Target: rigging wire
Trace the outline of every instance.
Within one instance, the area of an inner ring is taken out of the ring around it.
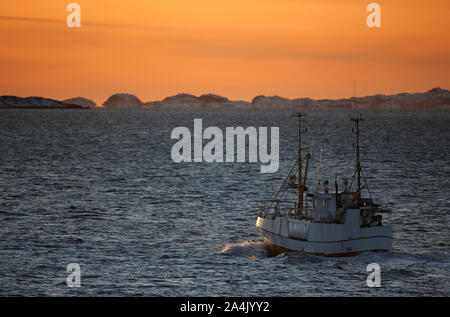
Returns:
[[[353,149],[350,160],[347,166],[345,177],[346,178],[348,177],[349,169],[350,171],[351,164],[353,160],[353,158],[355,151],[355,147],[353,147]]]

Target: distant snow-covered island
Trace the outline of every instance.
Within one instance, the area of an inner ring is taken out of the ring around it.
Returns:
[[[257,96],[250,102],[240,100],[238,101],[232,101],[225,97],[219,96],[212,94],[202,95],[198,97],[184,93],[169,97],[160,101],[146,102],[143,107],[150,108],[202,107],[209,108],[240,108],[263,109],[450,109],[450,91],[439,88],[435,88],[431,90],[423,93],[401,93],[394,95],[377,95],[362,97],[355,97],[344,99],[326,99],[316,100],[309,98],[302,98],[290,99],[277,96]]]
[[[72,98],[61,101],[66,104],[73,105],[78,105],[87,108],[91,108],[91,109],[96,107],[96,103],[93,101],[83,97],[74,97],[76,98]]]
[[[142,107],[144,104],[139,98],[131,94],[122,93],[118,93],[111,96],[102,104],[106,108],[133,108]]]
[[[103,108],[123,108],[127,109],[136,108],[230,108],[269,109],[375,109],[381,110],[386,109],[450,109],[450,90],[435,88],[426,92],[420,93],[401,93],[393,95],[384,95],[380,94],[362,97],[355,97],[344,99],[322,99],[300,98],[290,99],[277,96],[255,96],[251,102],[240,100],[230,100],[225,97],[210,93],[197,96],[191,94],[183,93],[168,97],[159,101],[144,102],[134,95],[126,93],[116,93],[109,97],[103,104]],[[78,97],[61,101],[40,97],[30,97],[24,98],[13,96],[0,96],[0,108],[19,108],[26,109],[30,108],[43,109],[82,109],[97,108],[95,102],[82,97]]]
[[[67,103],[60,101],[52,99],[40,97],[27,97],[23,98],[15,96],[0,96],[0,109],[88,109],[81,105],[77,104]]]
[[[150,108],[157,108],[161,107],[168,108],[175,108],[182,107],[195,108],[199,107],[210,108],[227,108],[231,107],[240,108],[246,108],[251,106],[250,102],[244,101],[232,101],[225,97],[220,96],[213,94],[205,94],[198,97],[190,94],[182,93],[177,95],[168,97],[161,101],[154,101],[145,103],[143,107]]]

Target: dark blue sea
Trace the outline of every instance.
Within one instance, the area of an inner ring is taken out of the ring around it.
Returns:
[[[297,157],[297,122],[291,110],[184,109],[88,110],[0,110],[0,296],[450,296],[450,111],[363,111],[366,120],[361,124],[362,166],[373,199],[393,212],[384,216],[384,222],[393,226],[394,238],[392,251],[387,253],[365,253],[351,258],[326,258],[296,253],[274,255],[265,245],[255,226],[258,202],[271,200]],[[280,127],[280,169],[274,174],[260,174],[260,163],[174,163],[171,158],[171,131],[180,125],[193,129],[194,118],[203,118],[203,126],[232,127]],[[322,180],[334,181],[334,176],[343,177],[352,153],[352,112],[341,110],[309,110],[303,124],[309,129],[303,138],[312,156],[309,176],[311,182],[315,182],[321,146],[323,149]],[[81,270],[81,287],[69,288],[66,283],[68,263],[79,263]],[[367,287],[367,266],[377,262],[381,269],[381,288]]]

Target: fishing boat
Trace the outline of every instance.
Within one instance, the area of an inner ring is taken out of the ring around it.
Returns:
[[[391,211],[373,202],[367,183],[361,168],[359,136],[360,136],[360,123],[365,119],[360,115],[351,118],[357,128],[352,129],[356,135],[350,165],[355,153],[356,157],[356,164],[351,182],[348,184],[346,175],[343,179],[339,189],[337,177],[335,177],[334,189],[330,190],[328,186],[328,181],[324,182],[324,186],[311,191],[306,183],[309,161],[311,157],[309,152],[302,158],[302,133],[307,132],[302,130],[302,119],[307,115],[298,113],[298,145],[297,159],[275,196],[267,206],[259,205],[259,212],[256,225],[262,234],[267,245],[277,248],[283,251],[295,251],[322,256],[334,257],[353,256],[368,251],[387,251],[391,249],[393,236],[392,227],[384,224],[381,214]],[[320,164],[318,170],[318,177],[320,185]],[[369,197],[362,197],[368,191]]]

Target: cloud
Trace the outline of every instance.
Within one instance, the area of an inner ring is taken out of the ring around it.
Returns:
[[[173,29],[172,27],[164,26],[155,26],[132,24],[120,24],[106,23],[90,22],[86,22],[82,21],[82,26],[106,27],[109,28],[128,28],[141,29],[162,30],[166,30]],[[42,18],[30,17],[8,16],[0,16],[0,20],[18,21],[27,22],[43,23],[60,24],[66,24],[66,19],[60,19]]]

